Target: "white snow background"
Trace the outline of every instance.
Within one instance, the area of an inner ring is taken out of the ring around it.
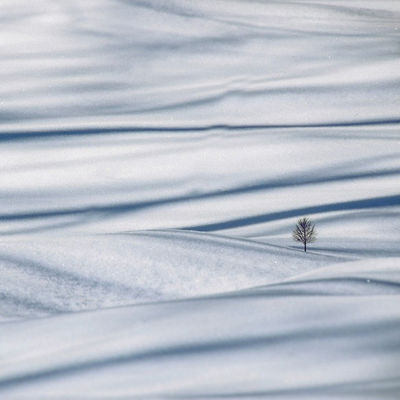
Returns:
[[[296,0],[292,1],[222,0],[0,0],[0,400],[97,399],[294,399],[400,400],[400,2],[396,0]],[[319,237],[306,254],[290,238],[295,221],[304,215],[315,220]]]

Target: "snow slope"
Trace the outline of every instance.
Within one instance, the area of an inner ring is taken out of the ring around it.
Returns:
[[[69,236],[61,238],[42,237],[33,239],[22,238],[0,242],[0,268],[2,279],[0,283],[0,320],[42,316],[66,312],[161,300],[230,291],[279,280],[313,268],[324,266],[347,258],[318,255],[310,255],[306,258],[295,249],[289,249],[252,241],[186,231],[149,231],[123,235]]]
[[[399,1],[270,1],[216,0],[197,1],[47,0],[2,0],[0,7],[2,19],[0,110],[0,233],[4,235],[59,231],[105,233],[148,229],[185,228],[244,236],[287,235],[295,218],[310,214],[319,220],[324,237],[336,237],[344,223],[348,237],[368,235],[379,220],[384,236],[399,235],[393,220],[399,214],[399,158],[400,62],[398,50],[400,11]]]
[[[290,284],[267,286],[261,290],[250,290],[222,296],[79,313],[1,325],[0,342],[8,345],[1,348],[0,391],[2,399],[107,398],[140,398],[203,399],[207,398],[330,399],[397,399],[400,391],[400,309],[400,262],[399,258],[364,267],[363,262],[348,263],[333,277],[328,268],[309,274],[306,287],[304,278],[292,280]],[[350,283],[337,277],[358,279],[356,289],[349,292]],[[369,291],[371,286],[379,287],[378,278],[382,289]],[[333,281],[336,285],[334,293],[330,292]],[[377,266],[382,274],[376,274]]]
[[[399,15],[400,9],[397,0],[351,0],[276,1],[210,0],[162,0],[158,1],[90,0],[83,2],[76,0],[38,0],[33,3],[22,0],[2,0],[2,16],[2,119],[7,126],[28,133],[36,126],[49,130],[53,127],[80,128],[90,125],[95,131],[108,126],[180,126],[209,127],[215,124],[239,125],[302,124],[306,125],[355,124],[362,122],[398,121],[400,67],[398,56]]]
[[[392,400],[400,398],[400,317],[399,313],[400,257],[400,58],[398,48],[400,33],[400,3],[396,0],[271,0],[132,0],[2,0],[0,4],[0,355],[0,399],[13,399],[241,398]],[[319,238],[305,255],[289,236],[297,218],[308,215],[316,222]]]

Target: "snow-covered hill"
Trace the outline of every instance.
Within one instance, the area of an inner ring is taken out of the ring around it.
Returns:
[[[204,399],[225,398],[399,400],[400,318],[399,310],[400,226],[400,2],[396,0],[268,0],[82,0],[1,0],[0,9],[0,399]],[[290,238],[295,221],[306,215],[317,223],[318,239],[305,254]]]
[[[2,119],[8,126],[27,133],[40,126],[46,132],[60,126],[75,133],[89,124],[95,133],[108,126],[117,129],[124,126],[189,127],[207,129],[216,124],[231,126],[254,125],[356,125],[365,122],[378,124],[398,120],[400,64],[398,59],[399,5],[396,0],[311,0],[262,1],[230,0],[141,0],[135,1],[113,0],[37,0],[32,3],[26,0],[1,0],[2,24],[1,46],[2,56]]]
[[[2,399],[108,398],[173,399],[237,398],[300,399],[397,399],[400,392],[400,352],[399,341],[400,319],[400,259],[365,266],[360,262],[340,267],[341,272],[332,275],[329,268],[286,284],[209,298],[160,303],[73,314],[1,325],[0,336],[1,343],[8,342],[0,348],[0,393]],[[355,282],[354,291],[348,291]]]
[[[0,272],[2,278],[0,284],[0,319],[11,319],[38,316],[144,302],[202,295],[236,290],[279,280],[318,267],[347,258],[311,254],[306,257],[299,251],[252,241],[186,231],[149,231],[122,235],[72,236],[58,237],[20,238],[0,242]]]

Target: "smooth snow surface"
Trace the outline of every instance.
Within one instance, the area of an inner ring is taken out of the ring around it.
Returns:
[[[294,249],[288,249],[257,242],[201,233],[182,231],[148,231],[134,234],[68,237],[54,239],[46,237],[29,241],[25,239],[0,242],[0,270],[2,274],[0,308],[1,319],[41,316],[69,311],[74,311],[166,299],[208,294],[238,289],[276,281],[316,267],[327,265],[340,259],[318,254],[309,255],[305,264],[305,256]]]
[[[2,348],[0,386],[3,399],[30,398],[38,399],[67,398],[153,398],[194,399],[213,398],[332,399],[397,399],[400,389],[400,277],[399,258],[394,260],[363,269],[362,263],[350,264],[338,274],[339,280],[325,269],[314,278],[311,274],[306,287],[302,278],[291,283],[217,297],[79,313],[2,325],[0,340],[8,345]],[[358,277],[359,281],[351,294],[349,282]],[[334,294],[330,292],[333,281],[336,286]],[[377,265],[382,269],[381,274],[375,273]],[[376,291],[377,279],[381,285],[380,291]]]
[[[0,5],[0,291],[0,399],[289,399],[399,400],[400,389],[400,2],[396,0],[319,0],[303,1],[203,0],[84,0],[1,0]],[[305,253],[289,236],[297,219],[306,215],[317,223],[318,239]]]

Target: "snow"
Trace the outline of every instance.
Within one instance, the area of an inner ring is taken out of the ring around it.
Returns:
[[[49,238],[8,240],[0,243],[0,268],[2,279],[0,286],[0,315],[3,320],[51,315],[62,312],[75,311],[209,294],[255,286],[260,282],[273,282],[309,269],[328,265],[341,258],[315,254],[309,256],[306,267],[298,251],[253,241],[195,232],[167,230],[107,235]]]
[[[389,293],[364,290],[349,294],[347,281],[336,282],[335,294],[329,291],[333,278],[329,268],[321,269],[305,289],[304,278],[293,280],[289,286],[267,286],[261,290],[253,290],[212,297],[70,314],[49,318],[3,324],[0,337],[7,340],[7,348],[3,347],[0,384],[3,398],[51,398],[64,398],[65,394],[73,398],[280,398],[288,399],[307,398],[386,398],[395,399],[399,392],[399,336],[400,312],[398,306],[400,279],[399,258],[384,262],[382,281],[393,284]],[[354,266],[350,263],[339,277],[358,276],[364,280],[363,286],[367,288],[377,276],[375,266],[363,267],[358,261]]]
[[[2,0],[0,47],[0,319],[0,399],[209,399],[226,398],[396,400],[400,397],[400,245],[400,116],[399,2],[390,0],[311,1],[191,0],[151,1]],[[306,215],[315,222],[319,240],[309,246],[307,254],[290,237],[296,220]]]

